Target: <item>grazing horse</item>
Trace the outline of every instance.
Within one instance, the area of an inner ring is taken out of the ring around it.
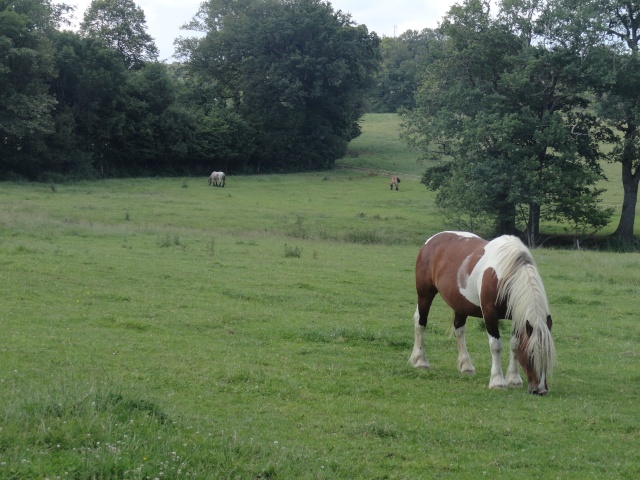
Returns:
[[[548,392],[547,379],[551,372],[555,359],[555,349],[551,334],[552,320],[544,288],[531,253],[517,237],[504,235],[489,242],[468,232],[441,232],[429,238],[420,250],[416,263],[416,285],[418,300],[414,318],[414,348],[409,362],[415,367],[430,368],[424,350],[424,334],[430,307],[437,292],[454,311],[454,326],[458,349],[458,369],[461,373],[474,374],[475,370],[468,353],[465,338],[465,324],[468,316],[483,318],[488,335],[492,361],[489,388],[521,387],[523,383],[519,373],[518,361],[527,375],[529,393],[543,395]],[[500,354],[502,347],[498,325],[498,319],[513,319],[512,336],[510,342],[510,360],[505,380],[502,369]]]
[[[224,187],[225,185],[226,176],[225,176],[224,172],[219,172],[215,171],[213,172],[212,172],[208,179],[208,184],[214,186]]]
[[[394,190],[393,189],[395,185],[395,189],[398,190],[400,179],[398,176],[392,176],[390,179],[390,190]]]

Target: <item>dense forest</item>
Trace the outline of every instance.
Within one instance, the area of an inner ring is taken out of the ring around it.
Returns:
[[[347,143],[360,133],[358,121],[365,111],[366,95],[379,61],[379,38],[362,26],[355,26],[348,15],[333,11],[331,5],[317,0],[204,2],[189,28],[206,34],[201,38],[186,38],[178,48],[181,62],[166,64],[157,61],[157,49],[147,30],[144,12],[131,0],[94,0],[84,16],[78,33],[65,28],[65,19],[72,7],[45,0],[0,1],[0,178],[48,179],[183,173],[203,174],[215,169],[231,172],[273,172],[326,169],[344,154]]]
[[[148,35],[144,13],[132,0],[93,0],[76,32],[67,28],[72,6],[47,0],[0,0],[0,179],[56,180],[141,175],[207,174],[212,170],[240,173],[290,172],[329,169],[345,152],[348,142],[360,134],[359,120],[366,111],[401,113],[403,139],[422,150],[427,167],[421,182],[437,193],[437,204],[463,226],[492,224],[496,233],[521,233],[532,246],[539,240],[541,220],[559,220],[577,234],[596,231],[611,221],[611,210],[601,206],[602,161],[620,162],[624,201],[616,236],[624,241],[633,241],[640,166],[640,57],[640,0],[465,0],[453,5],[436,30],[408,31],[395,38],[380,37],[325,0],[205,0],[185,30],[199,33],[176,40],[176,62],[160,63],[154,40]]]

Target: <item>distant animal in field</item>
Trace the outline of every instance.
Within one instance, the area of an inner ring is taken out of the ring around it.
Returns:
[[[555,348],[551,334],[552,320],[544,287],[531,253],[517,237],[505,235],[489,241],[467,232],[442,232],[430,237],[421,248],[417,258],[415,270],[418,301],[414,317],[414,344],[410,362],[414,367],[431,368],[425,354],[424,335],[431,304],[438,292],[455,313],[453,321],[458,350],[457,368],[461,373],[474,374],[475,370],[466,347],[465,334],[467,316],[483,318],[489,341],[492,363],[489,388],[522,387],[518,361],[527,375],[529,393],[543,395],[549,391],[547,382],[555,360]],[[499,319],[513,319],[512,337],[509,343],[510,357],[506,378],[503,374],[500,356],[502,346],[499,329]]]
[[[393,189],[395,185],[395,190],[398,190],[399,188],[400,178],[397,176],[392,176],[390,179],[390,190],[394,190]]]
[[[208,184],[211,186],[225,187],[226,177],[226,176],[223,172],[219,172],[215,171],[213,172],[212,172],[208,179]]]

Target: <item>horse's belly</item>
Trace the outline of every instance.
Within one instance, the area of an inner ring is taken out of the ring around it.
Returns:
[[[482,309],[478,306],[473,304],[467,300],[463,298],[452,303],[447,302],[455,312],[461,314],[474,317],[483,318]]]
[[[444,300],[456,313],[482,318],[482,312],[479,299],[475,302],[464,295],[458,287],[453,289],[439,289],[440,295]]]

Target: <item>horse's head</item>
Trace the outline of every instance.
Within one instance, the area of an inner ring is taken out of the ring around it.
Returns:
[[[546,318],[546,324],[541,322],[535,330],[527,320],[526,325],[526,335],[521,335],[517,351],[518,361],[525,371],[528,381],[528,390],[530,394],[545,395],[549,392],[547,381],[548,376],[551,372],[555,353],[550,333],[552,325],[552,319],[550,315]]]

